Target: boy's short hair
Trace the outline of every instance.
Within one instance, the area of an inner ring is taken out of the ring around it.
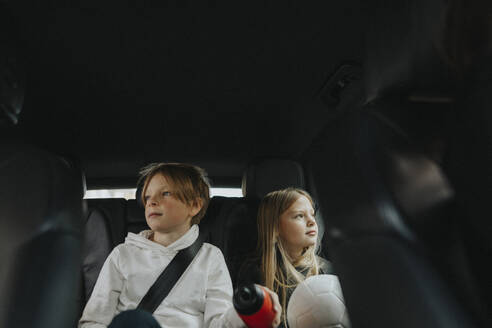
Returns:
[[[192,205],[197,199],[201,199],[203,203],[201,210],[192,218],[191,224],[198,224],[205,214],[210,200],[210,184],[205,170],[195,165],[180,163],[153,163],[146,166],[141,170],[138,185],[143,184],[141,196],[143,203],[145,207],[145,193],[151,179],[157,174],[162,174],[174,188],[174,196],[182,202],[188,205]]]

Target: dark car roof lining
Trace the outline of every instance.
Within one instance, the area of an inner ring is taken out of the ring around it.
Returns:
[[[85,8],[63,8],[61,1],[52,1],[34,11],[30,0],[9,2],[11,14],[18,23],[23,47],[27,53],[28,77],[25,103],[19,127],[28,138],[43,147],[81,160],[89,182],[107,179],[134,178],[137,171],[144,164],[157,161],[186,161],[204,166],[212,177],[225,182],[240,178],[248,161],[260,157],[298,158],[324,126],[332,114],[316,97],[327,78],[345,61],[360,62],[363,52],[363,36],[359,26],[360,5],[359,1],[318,2],[303,6],[284,3],[222,7],[196,10],[184,8],[138,9],[125,2],[111,2],[111,6],[95,3]]]

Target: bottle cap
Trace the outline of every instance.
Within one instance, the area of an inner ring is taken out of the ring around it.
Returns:
[[[259,287],[253,284],[248,285],[239,287],[235,290],[233,298],[233,303],[236,310],[239,314],[246,315],[250,315],[255,313],[262,307],[264,299],[264,294],[263,290]]]

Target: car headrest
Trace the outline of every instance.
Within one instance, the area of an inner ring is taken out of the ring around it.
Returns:
[[[3,161],[2,169],[4,173],[1,180],[2,184],[1,193],[3,220],[13,220],[9,226],[10,232],[2,231],[2,240],[7,246],[19,245],[40,233],[52,230],[76,231],[80,234],[82,222],[80,216],[66,216],[64,211],[75,212],[71,209],[82,210],[82,180],[78,170],[76,170],[64,159],[30,147],[18,144],[2,145],[0,154]],[[25,199],[31,199],[29,206],[22,205]],[[20,216],[24,220],[17,220]],[[20,187],[26,185],[25,189]]]
[[[147,224],[145,217],[145,212],[141,205],[140,206],[141,202],[134,200],[127,200],[126,215],[126,228],[128,232],[138,233],[143,230],[147,230],[150,229]]]
[[[76,286],[80,269],[80,248],[82,240],[82,189],[80,175],[56,155],[16,143],[6,144],[2,142],[0,146],[0,157],[2,161],[0,177],[0,213],[1,221],[0,236],[1,260],[0,279],[0,321],[5,327],[29,327],[34,321],[38,327],[66,327],[73,323],[77,309],[70,291]],[[60,303],[64,308],[60,312]]]
[[[251,197],[262,198],[270,192],[290,187],[305,189],[305,181],[303,169],[300,164],[292,160],[269,159],[254,162],[248,166],[244,173],[242,183],[242,191],[244,197]]]
[[[127,205],[126,220],[128,224],[144,224],[146,223],[145,216],[145,212],[142,208],[140,204],[142,203],[137,200],[133,200],[129,199],[131,200],[127,200]]]

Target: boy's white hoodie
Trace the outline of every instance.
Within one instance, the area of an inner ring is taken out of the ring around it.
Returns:
[[[91,296],[85,308],[79,323],[79,328],[96,328],[107,327],[115,315],[123,311],[135,309],[148,290],[179,250],[189,247],[197,238],[199,233],[198,225],[193,225],[187,233],[167,247],[163,246],[147,239],[153,233],[149,229],[138,234],[129,233],[124,243],[117,246],[107,258],[100,273]],[[153,315],[162,327],[246,327],[232,306],[232,285],[229,273],[222,252],[216,247],[205,242],[197,255],[165,299],[155,311]]]

